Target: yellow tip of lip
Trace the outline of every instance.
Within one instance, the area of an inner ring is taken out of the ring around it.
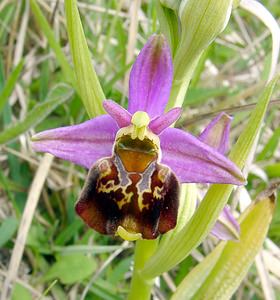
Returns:
[[[124,228],[122,226],[118,226],[118,228],[116,234],[117,235],[118,235],[123,239],[127,241],[135,241],[142,238],[142,234],[140,233],[135,233],[129,232]]]

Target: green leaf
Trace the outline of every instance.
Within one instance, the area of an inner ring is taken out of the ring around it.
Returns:
[[[80,281],[92,275],[97,266],[95,261],[93,258],[80,254],[70,254],[72,255],[61,256],[57,261],[47,272],[44,277],[44,281],[52,280],[58,278],[64,284],[72,284]]]
[[[72,55],[76,77],[78,89],[80,95],[82,99],[84,105],[88,114],[91,118],[98,115],[103,114],[105,112],[102,105],[102,102],[105,98],[104,94],[97,76],[95,71],[93,68],[90,54],[84,33],[77,6],[76,0],[66,0],[65,3],[66,18],[68,35],[71,48]]]
[[[12,92],[19,77],[22,70],[24,64],[22,60],[15,68],[11,73],[7,80],[6,84],[5,85],[0,94],[0,110],[1,112],[8,99]]]
[[[7,143],[37,124],[44,119],[59,105],[70,99],[73,95],[73,89],[69,85],[63,84],[59,84],[52,89],[49,93],[47,99],[43,102],[36,105],[26,116],[24,120],[18,122],[7,128],[2,132],[0,134],[0,144]]]
[[[205,299],[209,297],[209,299],[230,299],[229,293],[233,293],[245,275],[248,269],[252,263],[255,256],[259,250],[265,237],[272,218],[272,214],[275,206],[274,197],[267,197],[251,205],[240,219],[243,220],[241,224],[241,236],[239,242],[222,242],[199,264],[189,273],[178,287],[171,300],[185,299]],[[222,294],[217,294],[219,292]]]
[[[203,283],[215,265],[219,258],[221,254],[225,244],[224,242],[221,242],[206,258],[193,269],[187,275],[180,284],[177,288],[174,294],[170,300],[177,300],[182,299],[187,300],[191,300],[193,296],[197,291]]]
[[[36,0],[30,0],[31,9],[37,22],[41,29],[47,39],[50,46],[54,52],[59,63],[61,67],[66,80],[70,83],[75,84],[74,74],[72,69],[65,55],[62,50],[61,46],[59,44],[56,40],[54,33],[51,28],[48,22],[40,9],[40,8],[37,3]]]
[[[202,270],[202,265],[209,263],[209,258],[207,258],[190,273],[184,280],[172,298],[172,300],[184,299],[200,300],[205,299],[214,299],[225,300],[230,299],[233,294],[243,280],[247,273],[262,245],[267,233],[275,207],[275,195],[273,194],[261,199],[252,204],[241,216],[241,234],[239,242],[228,241],[225,246],[215,265],[201,286],[197,290],[195,295],[191,295],[187,292],[191,291],[183,285],[185,284],[189,286],[195,282],[190,282],[193,272],[198,276],[198,269]],[[221,244],[208,256],[214,256],[216,252],[220,253]]]
[[[6,218],[2,223],[0,227],[0,248],[7,242],[12,238],[16,231],[18,226],[18,220],[13,217],[8,217],[10,218]]]
[[[18,283],[16,283],[13,289],[11,299],[14,300],[32,300],[32,296],[29,290],[28,290],[20,284]]]
[[[144,278],[153,278],[163,273],[176,265],[189,255],[192,250],[198,246],[209,233],[223,208],[227,202],[233,189],[233,185],[223,184],[225,185],[213,184],[209,189],[206,195],[192,218],[186,225],[170,242],[166,247],[160,247],[156,253],[152,256],[145,266],[141,273]],[[262,94],[257,105],[252,113],[248,123],[233,148],[229,157],[239,168],[243,168],[253,146],[256,141],[273,89],[279,77],[277,76],[267,85]]]

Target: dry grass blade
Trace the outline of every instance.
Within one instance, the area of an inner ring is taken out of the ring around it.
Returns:
[[[262,251],[260,251],[255,260],[256,265],[261,283],[264,294],[264,296],[265,300],[274,300],[276,299],[275,296],[269,276],[268,271],[265,265],[262,253]]]
[[[38,168],[29,191],[25,207],[20,224],[16,240],[10,261],[8,273],[2,291],[1,300],[7,300],[8,298],[9,289],[10,285],[16,277],[20,263],[22,258],[25,245],[30,226],[32,221],[43,186],[46,179],[54,157],[49,154],[45,154],[42,159],[39,168]]]

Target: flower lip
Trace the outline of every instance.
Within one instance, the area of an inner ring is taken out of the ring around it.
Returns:
[[[79,199],[75,207],[76,211],[86,224],[97,231],[104,234],[114,234],[118,233],[121,237],[131,240],[141,237],[145,239],[154,239],[160,234],[162,234],[172,229],[176,226],[178,208],[179,190],[179,183],[174,173],[167,167],[156,162],[151,163],[145,171],[137,172],[134,165],[133,173],[125,170],[123,165],[117,154],[111,157],[100,160],[91,168]]]

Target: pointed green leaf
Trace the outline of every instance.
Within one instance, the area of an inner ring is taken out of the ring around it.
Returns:
[[[273,194],[261,199],[252,204],[245,212],[242,216],[240,243],[231,241],[227,242],[217,262],[205,281],[192,298],[183,298],[185,299],[199,300],[208,299],[214,299],[225,300],[229,300],[244,278],[253,262],[255,257],[261,248],[269,227],[275,207],[275,195]],[[181,298],[178,294],[172,300]]]
[[[15,68],[11,73],[6,82],[0,94],[0,110],[1,112],[5,104],[8,100],[12,92],[19,77],[22,70],[24,64],[22,60]]]
[[[241,236],[239,242],[227,241],[229,242],[222,242],[200,263],[187,275],[178,287],[171,300],[187,299],[228,299],[238,286],[246,274],[262,244],[267,232],[271,220],[275,205],[274,196],[266,197],[251,205],[243,214],[240,219],[241,223]]]
[[[54,52],[59,63],[61,67],[66,80],[74,85],[74,74],[72,69],[63,52],[61,47],[57,41],[56,40],[54,33],[51,28],[48,22],[40,9],[40,8],[37,3],[36,0],[30,0],[31,9],[36,20],[40,28],[47,39],[50,46]]]
[[[201,286],[217,262],[225,246],[225,242],[221,242],[211,253],[189,273],[187,275],[180,284],[177,288],[173,296],[172,296],[171,300],[180,300],[182,299],[187,300],[191,300],[193,296]]]
[[[3,144],[12,140],[32,127],[33,127],[48,116],[57,106],[70,99],[73,95],[73,89],[69,85],[63,84],[59,84],[50,91],[47,98],[44,102],[37,104],[31,111],[27,113],[26,117],[22,121],[18,121],[18,122],[5,129],[4,131],[0,133],[0,144]]]
[[[142,271],[142,275],[146,278],[153,278],[163,273],[176,265],[189,255],[192,250],[198,246],[209,233],[222,210],[228,200],[233,189],[233,185],[226,185],[214,184],[209,189],[204,199],[198,208],[196,212],[189,222],[165,248],[160,248],[151,258],[147,263]],[[279,77],[277,75],[265,88],[261,96],[257,105],[252,113],[248,123],[233,148],[230,154],[230,158],[238,167],[243,168],[253,146],[256,141],[272,92],[275,85]]]
[[[76,77],[77,84],[79,93],[82,99],[84,105],[90,117],[93,117],[105,113],[104,108],[103,110],[102,102],[105,98],[104,94],[97,76],[95,71],[93,68],[90,54],[84,33],[77,6],[76,0],[66,0],[65,3],[66,18],[68,35],[71,48],[72,55]]]

